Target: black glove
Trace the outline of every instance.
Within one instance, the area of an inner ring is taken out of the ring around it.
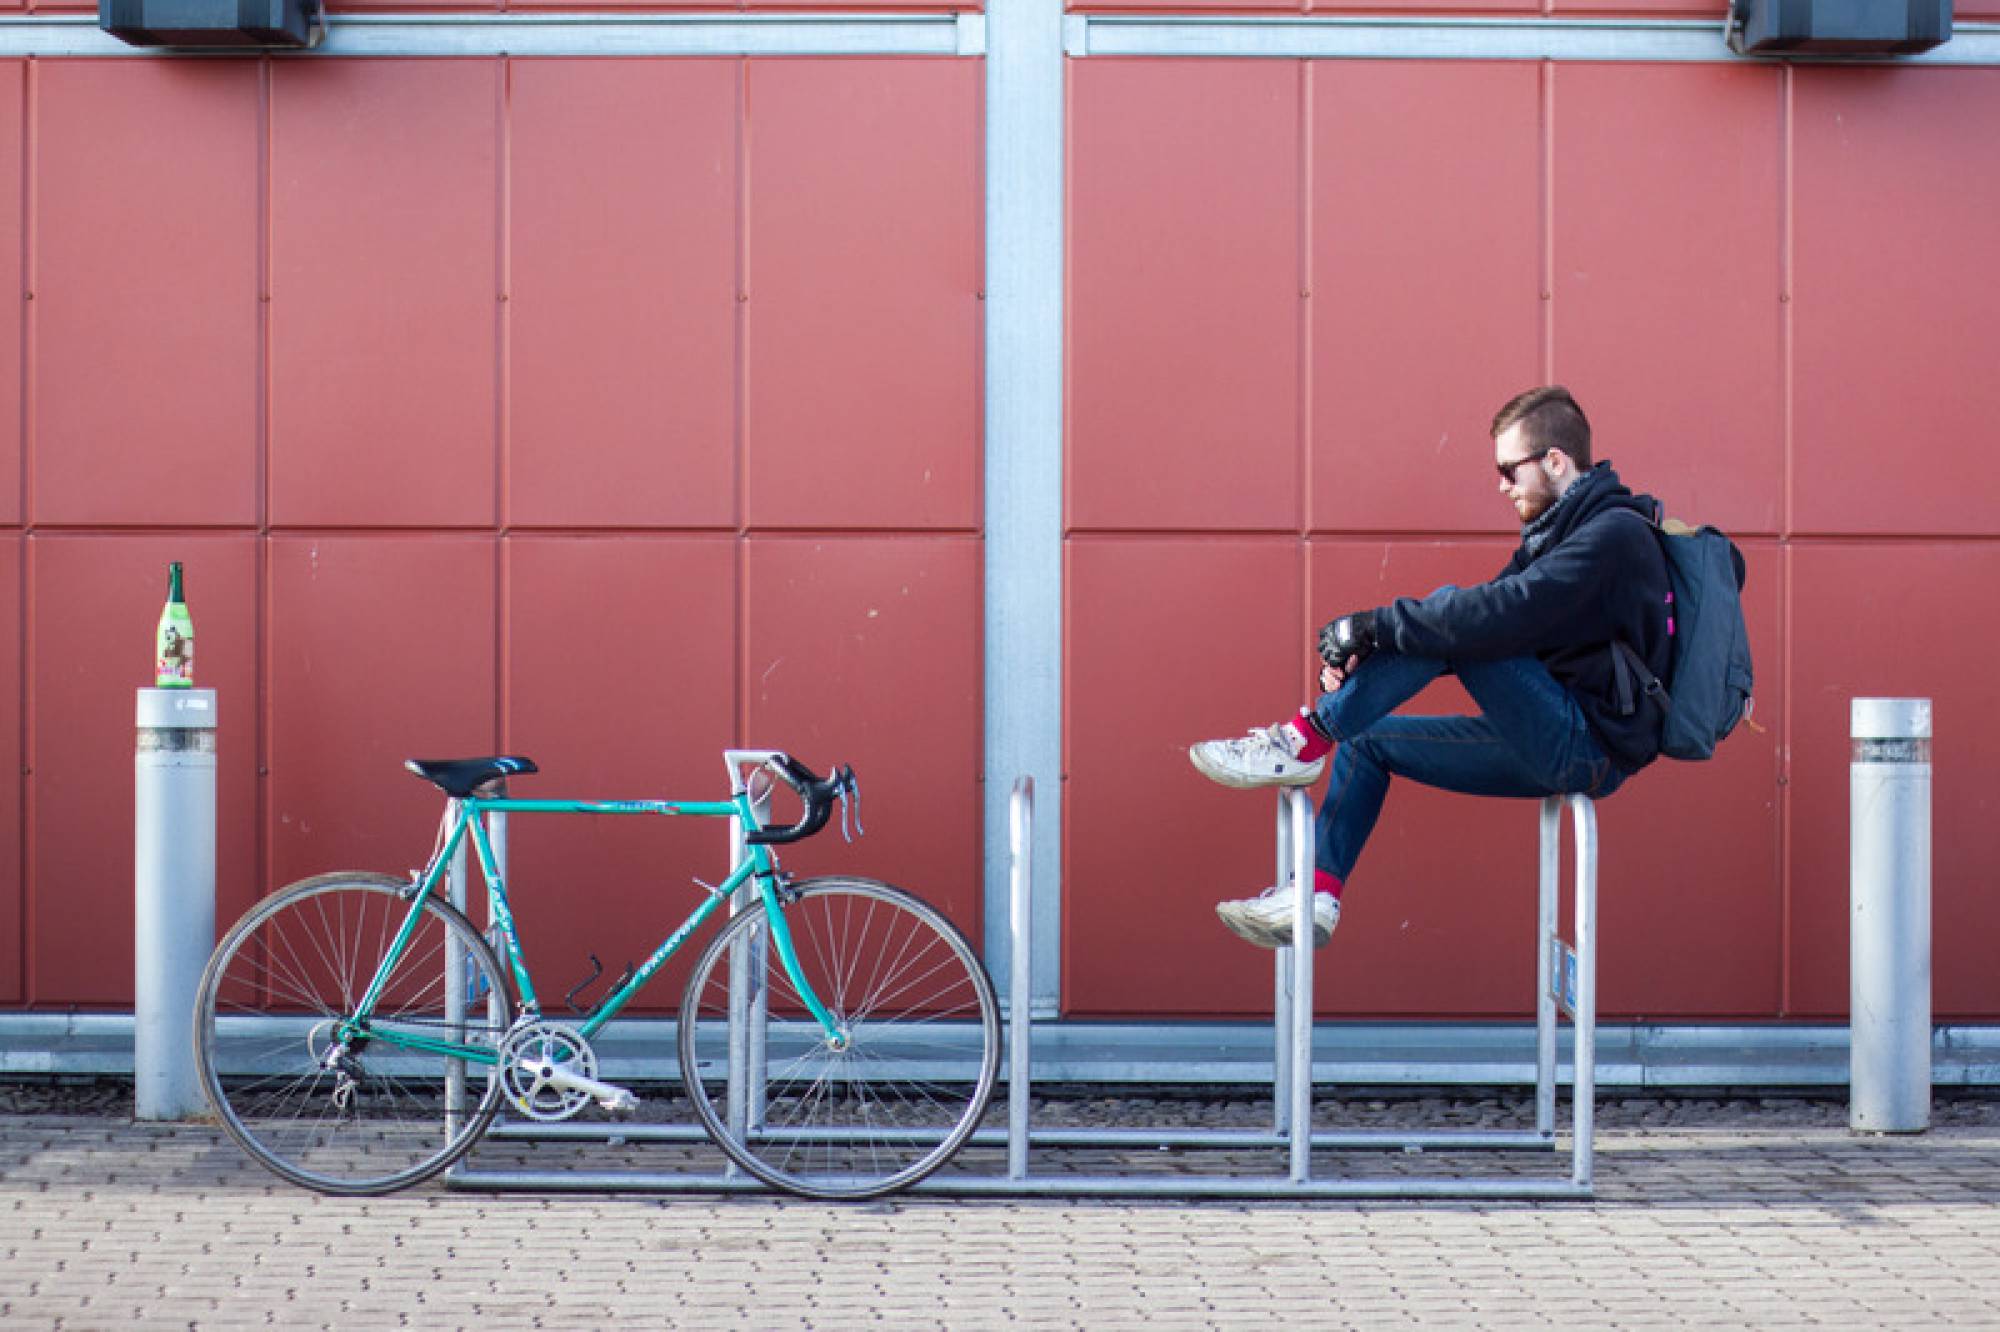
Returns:
[[[1346,675],[1373,651],[1377,644],[1373,611],[1361,611],[1332,620],[1321,629],[1318,640],[1318,654],[1326,665]]]

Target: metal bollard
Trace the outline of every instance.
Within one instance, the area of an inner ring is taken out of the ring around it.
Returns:
[[[216,752],[217,695],[215,690],[142,688],[137,691],[137,740],[135,762],[135,946],[134,1043],[135,1117],[140,1120],[185,1120],[203,1114],[205,1106],[189,1044],[196,995],[202,971],[215,944]]]
[[[1920,1132],[1929,1127],[1931,1082],[1931,703],[1929,699],[1852,699],[1850,789],[1850,1129],[1871,1132]]]

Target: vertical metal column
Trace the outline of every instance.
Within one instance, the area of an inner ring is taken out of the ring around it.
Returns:
[[[1557,1000],[1554,986],[1558,927],[1561,818],[1561,800],[1555,796],[1542,800],[1539,813],[1539,854],[1537,1000],[1536,1130],[1552,1138],[1555,1131],[1557,1079]]]
[[[1016,775],[1029,774],[1047,794],[1033,878],[1036,893],[1033,993],[1035,1016],[1056,1017],[1059,1008],[1060,938],[1063,394],[1064,97],[1063,6],[1048,0],[1012,0],[987,6],[985,182],[985,416],[984,914],[987,958],[995,975],[1007,971],[1008,791]]]
[[[732,1130],[739,1135],[764,1123],[768,1037],[768,992],[767,988],[768,928],[739,937],[731,943],[726,1111]],[[729,834],[732,872],[750,857],[742,825],[731,820]],[[736,892],[730,905],[731,916],[757,906],[756,884],[747,880]],[[769,800],[767,793],[752,796],[752,814],[760,826],[768,822]],[[734,1176],[738,1169],[732,1161],[725,1169]]]
[[[1286,787],[1282,805],[1291,817],[1292,878],[1296,888],[1292,956],[1293,996],[1291,1023],[1292,1047],[1290,1099],[1290,1182],[1304,1184],[1310,1173],[1312,1087],[1314,919],[1313,848],[1311,805],[1303,789]]]
[[[1034,781],[1030,775],[1017,779],[1010,797],[1010,908],[1011,936],[1008,1026],[1010,1040],[1008,1138],[1008,1179],[1023,1180],[1027,1177],[1028,1136],[1032,1080],[1031,1013],[1033,811]]]
[[[450,1038],[462,1040],[469,996],[466,992],[467,957],[464,945],[448,930],[445,945],[445,1015]],[[445,1088],[445,1132],[447,1142],[456,1138],[465,1106],[465,1071],[462,1061],[452,1060],[447,1062]],[[450,905],[465,913],[468,907],[468,891],[465,844],[462,840],[447,869],[446,898]],[[450,799],[447,803],[447,819],[455,825],[461,806],[460,800]]]
[[[466,992],[471,969],[466,949],[447,931],[445,949],[445,994],[446,1020],[454,1039],[465,1041],[471,1033],[465,1028],[474,996]],[[446,900],[469,919],[469,845],[472,839],[469,834],[461,840],[446,868]],[[447,1063],[445,1093],[446,1137],[455,1137],[466,1105],[464,1061],[452,1060]],[[504,883],[508,872],[508,824],[505,812],[490,812],[485,820],[495,875]],[[502,995],[496,992],[486,996],[488,1027],[497,1041],[505,1033],[508,1016]],[[503,962],[507,955],[497,932],[489,882],[487,886],[485,936]],[[451,798],[446,807],[447,827],[455,825],[463,805]],[[506,784],[503,780],[494,786],[494,794],[506,795]]]
[[[1574,1024],[1572,1076],[1572,1186],[1587,1194],[1591,1190],[1594,1161],[1598,843],[1594,803],[1584,794],[1544,797],[1540,807],[1540,928],[1537,969],[1540,988],[1537,1003],[1537,1135],[1553,1139],[1558,1075],[1556,1009],[1568,1012]],[[1565,802],[1573,813],[1576,854],[1573,914],[1574,947],[1565,944],[1558,929],[1561,814]]]
[[[1575,1003],[1572,1015],[1575,1026],[1572,1096],[1573,1184],[1586,1192],[1593,1186],[1597,954],[1598,839],[1594,803],[1584,795],[1568,796],[1574,816],[1576,851],[1576,880],[1574,914],[1578,963]]]
[[[137,691],[135,768],[134,881],[134,1114],[138,1120],[183,1120],[203,1114],[205,1103],[188,1045],[199,982],[215,941],[216,777],[217,694],[215,690],[142,688]]]
[[[1274,955],[1273,1025],[1274,1053],[1272,1092],[1274,1131],[1282,1134],[1289,1131],[1291,1122],[1292,1055],[1292,1025],[1294,1001],[1294,983],[1289,949],[1279,948]],[[1283,884],[1294,868],[1293,830],[1288,788],[1281,787],[1276,805],[1276,854],[1274,883]]]
[[[1929,699],[1856,698],[1851,705],[1850,834],[1850,1128],[1861,1132],[1920,1132],[1929,1127],[1931,1091],[1931,763],[1932,705]]]

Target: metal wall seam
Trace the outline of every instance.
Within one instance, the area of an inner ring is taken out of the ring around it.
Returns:
[[[1200,17],[1072,15],[1065,20],[1065,50],[1070,57],[1109,56],[1317,59],[1526,60],[1678,63],[1699,62],[1744,64],[1781,63],[1736,55],[1725,44],[1720,22],[1698,20],[1630,19],[1290,16]],[[2000,64],[2000,23],[1958,23],[1946,43],[1918,56],[1794,58],[1799,63],[1977,66]]]
[[[1044,833],[1034,843],[1032,1013],[1054,1017],[1059,1009],[1062,773],[1064,243],[1065,95],[1061,16],[1054,5],[999,5],[991,17],[986,65],[986,294],[984,722],[984,940],[987,965],[996,976],[1010,974],[1010,793],[1017,778],[1028,775],[1045,794]]]
[[[884,55],[977,57],[985,53],[987,20],[978,14],[704,14],[509,13],[503,14],[409,14],[335,15],[329,20],[326,40],[314,52],[290,58],[371,57]],[[0,58],[28,56],[153,56],[188,54],[132,46],[100,30],[95,16],[70,14],[0,19]],[[243,55],[242,51],[190,54]]]

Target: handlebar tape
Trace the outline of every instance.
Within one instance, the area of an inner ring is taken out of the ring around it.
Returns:
[[[799,821],[790,826],[753,829],[745,833],[745,843],[764,845],[786,844],[803,840],[821,831],[828,821],[835,801],[850,787],[853,780],[852,768],[845,766],[836,768],[831,777],[821,778],[797,760],[786,754],[776,754],[770,764],[778,774],[801,798],[803,808]]]

